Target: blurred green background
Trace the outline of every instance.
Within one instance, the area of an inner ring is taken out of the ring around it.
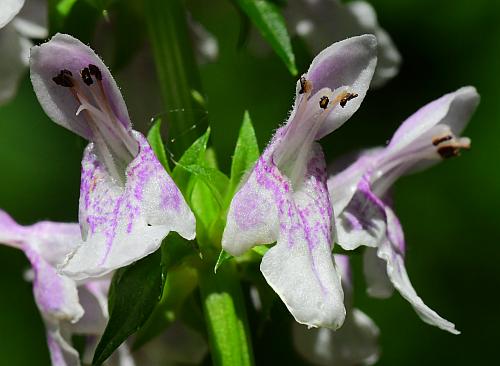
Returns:
[[[500,271],[497,263],[500,258],[500,173],[498,137],[500,133],[500,2],[493,0],[380,0],[372,2],[378,13],[380,22],[393,38],[403,57],[401,73],[382,89],[369,92],[359,112],[342,128],[322,141],[329,159],[350,150],[384,143],[403,120],[423,104],[464,85],[475,85],[481,95],[481,103],[465,134],[472,139],[472,150],[455,159],[413,176],[403,178],[395,188],[395,205],[406,234],[408,248],[407,267],[416,290],[428,305],[456,324],[462,335],[454,336],[422,323],[408,304],[397,293],[389,300],[377,300],[366,297],[359,256],[354,259],[356,288],[355,305],[370,315],[381,329],[381,365],[487,365],[496,364],[499,322],[498,291],[500,287]],[[40,220],[76,221],[79,190],[80,160],[85,142],[48,120],[39,106],[26,74],[16,99],[0,109],[0,206],[25,225]],[[257,55],[247,48],[236,48],[241,20],[228,0],[192,1],[188,3],[191,13],[219,40],[219,60],[201,67],[202,79],[209,109],[209,121],[213,129],[212,139],[223,169],[228,170],[231,155],[244,110],[249,110],[258,134],[259,144],[263,148],[278,125],[285,120],[293,99],[295,82],[279,59],[272,54]],[[31,284],[22,279],[28,263],[21,252],[2,246],[0,252],[0,365],[49,365],[43,326],[32,297]],[[258,364],[301,364],[300,357],[289,351],[290,317],[278,307],[273,313],[273,322],[266,325],[263,335],[254,345]],[[137,128],[145,132],[149,118],[163,110],[138,110],[143,106],[154,105],[147,96],[159,93],[144,83],[123,81],[122,89]],[[300,73],[306,70],[311,58],[296,48]],[[92,44],[106,58],[107,51]]]

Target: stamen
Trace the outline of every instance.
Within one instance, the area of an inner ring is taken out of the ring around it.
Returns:
[[[319,105],[322,109],[327,109],[329,102],[329,98],[327,96],[323,96],[320,98]]]
[[[359,96],[355,93],[347,93],[340,101],[340,105],[343,109],[346,106],[347,102]]]
[[[300,87],[299,94],[309,93],[312,89],[312,82],[308,80],[303,76],[301,76],[300,81]]]
[[[454,137],[451,135],[444,135],[446,136],[438,137],[434,138],[432,142],[433,145],[436,146],[437,146],[442,143],[448,141],[452,139]]]
[[[460,150],[458,147],[451,145],[447,145],[449,146],[445,146],[441,147],[437,150],[440,156],[444,159],[450,158],[452,157],[459,156]]]
[[[90,74],[94,76],[97,79],[95,80],[101,81],[102,79],[102,74],[100,70],[96,65],[90,64],[89,64],[88,68],[90,72]]]
[[[129,163],[138,154],[138,145],[127,129],[121,122],[114,113],[104,89],[101,72],[97,66],[90,64],[80,70],[81,82],[76,78],[73,78],[70,70],[62,70],[52,79],[56,84],[64,87],[68,87],[70,92],[75,99],[78,105],[76,112],[76,116],[82,116],[88,125],[91,132],[90,138],[95,144],[97,153],[109,172],[118,182],[125,183],[125,171]]]
[[[84,83],[88,86],[92,85],[93,84],[93,80],[91,76],[91,73],[88,67],[86,67],[80,71],[81,77]]]
[[[59,74],[52,78],[52,79],[57,85],[65,87],[73,87],[74,85],[72,78],[71,79],[72,73],[68,70],[61,70]]]
[[[437,150],[438,154],[444,159],[459,156],[460,154],[461,149],[469,149],[470,147],[470,140],[467,138],[460,138],[458,141],[454,140],[449,143],[444,145],[445,146],[441,145]]]

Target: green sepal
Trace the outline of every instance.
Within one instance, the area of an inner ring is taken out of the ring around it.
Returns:
[[[214,268],[214,273],[216,273],[220,266],[228,260],[232,259],[233,257],[233,256],[222,249],[220,253]]]
[[[208,128],[204,134],[194,141],[194,142],[183,154],[172,171],[172,176],[178,187],[186,194],[188,191],[188,187],[191,176],[191,174],[182,167],[186,166],[200,164],[203,162],[210,134],[210,128]]]
[[[206,166],[195,164],[191,165],[182,166],[182,168],[193,175],[194,177],[199,179],[205,183],[210,190],[217,202],[221,208],[224,206],[224,199],[227,188],[229,184],[229,180],[227,176],[217,169]],[[181,166],[180,164],[177,166]]]
[[[259,157],[260,154],[257,140],[249,113],[246,111],[244,115],[242,125],[240,129],[238,139],[236,144],[232,161],[229,187],[228,194],[230,198],[233,196],[243,176],[252,168]]]
[[[228,253],[223,249],[221,251],[218,258],[214,268],[214,273],[217,273],[217,270],[225,263],[229,260],[235,258],[238,263],[245,262],[251,262],[260,261],[264,255],[270,248],[266,245],[260,245],[252,248],[239,257],[235,257]]]
[[[152,126],[149,131],[147,135],[147,139],[150,145],[159,161],[168,173],[171,174],[165,149],[162,139],[160,131],[161,131],[161,127],[162,119],[159,117],[154,120],[154,121]]]

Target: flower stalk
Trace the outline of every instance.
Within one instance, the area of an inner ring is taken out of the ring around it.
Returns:
[[[144,4],[150,39],[153,50],[164,103],[167,109],[168,146],[176,161],[182,154],[206,128],[204,124],[206,112],[199,99],[202,94],[200,77],[191,43],[187,20],[187,16],[182,0],[147,0]],[[248,329],[246,312],[240,284],[234,266],[228,265],[216,274],[213,271],[215,261],[208,260],[208,255],[203,261],[207,263],[199,271],[199,278],[202,302],[207,326],[213,365],[253,365],[253,357]]]
[[[212,363],[217,366],[236,365],[249,366],[254,364],[246,311],[242,292],[235,268],[232,263],[228,263],[215,273],[212,266],[199,270],[199,277],[201,293],[211,351]]]

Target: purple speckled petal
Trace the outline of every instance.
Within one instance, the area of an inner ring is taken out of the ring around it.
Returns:
[[[89,140],[91,139],[91,132],[83,113],[76,115],[80,104],[68,90],[69,89],[56,84],[52,79],[63,70],[67,70],[72,73],[76,87],[85,88],[80,76],[81,70],[91,64],[97,66],[102,74],[102,83],[104,90],[114,114],[127,130],[131,129],[131,124],[125,103],[118,87],[107,67],[91,48],[71,36],[63,34],[57,34],[48,42],[32,48],[30,58],[30,73],[33,86],[38,99],[46,114],[55,122]]]
[[[401,245],[401,242],[395,244],[392,240],[401,240],[402,232],[394,234],[389,234],[388,239],[382,242],[379,246],[377,253],[378,257],[387,262],[387,274],[394,286],[399,292],[413,307],[421,319],[428,324],[433,325],[454,334],[459,334],[460,332],[456,330],[454,324],[440,317],[436,312],[429,308],[417,294],[414,289],[407,274],[405,266],[403,253],[398,249]],[[386,206],[386,214],[389,227],[394,228],[400,226],[397,218],[390,208]]]
[[[452,93],[447,94],[421,108],[406,120],[402,124],[395,133],[392,138],[387,150],[392,153],[405,147],[420,136],[433,127],[438,124],[448,125],[456,136],[459,136],[475,110],[479,102],[479,96],[475,88],[471,86],[463,87]]]
[[[81,241],[80,229],[78,224],[52,222],[46,221],[27,226],[18,225],[6,212],[0,210],[0,241],[16,247],[23,250],[31,264],[33,271],[33,290],[35,301],[47,328],[47,339],[53,365],[63,366],[80,365],[78,352],[71,345],[71,334],[93,335],[98,337],[102,334],[108,318],[107,307],[107,294],[111,278],[106,277],[78,284],[73,280],[57,272],[56,268],[65,258]]]
[[[157,159],[147,141],[140,133],[133,131],[133,135],[139,145],[139,154],[128,166],[126,172],[126,183],[124,187],[116,183],[94,154],[94,145],[90,144],[86,149],[82,163],[82,171],[79,219],[84,239],[62,268],[63,273],[75,279],[101,276],[117,268],[125,266],[155,251],[169,232],[173,230],[190,241],[195,238],[195,218],[185,201],[181,193]]]
[[[260,269],[270,285],[282,299],[289,310],[298,322],[313,327],[321,326],[336,329],[342,325],[345,315],[345,309],[343,303],[343,294],[339,276],[331,256],[332,210],[326,185],[326,169],[323,154],[319,145],[314,144],[302,184],[293,190],[286,178],[280,187],[274,187],[274,196],[278,214],[279,234],[276,245],[264,254]],[[268,162],[268,167],[278,173],[278,169]]]
[[[341,212],[336,212],[336,220],[335,222],[338,242],[345,250],[352,250],[362,245],[376,247],[381,240],[385,237],[387,226],[385,214],[385,203],[376,196],[371,190],[369,183],[369,175],[364,175],[359,182],[355,192],[348,204]]]
[[[266,149],[255,165],[252,171],[233,198],[229,210],[222,240],[222,247],[231,254],[237,256],[242,254],[255,245],[274,243],[279,236],[279,228],[277,199],[290,193],[291,184],[272,162],[273,147],[271,143],[271,147]],[[278,210],[285,211],[287,207],[282,207]]]
[[[252,246],[277,240],[277,244],[264,255],[261,265],[261,270],[267,281],[281,298],[297,321],[312,326],[323,326],[336,329],[342,324],[345,314],[341,284],[331,254],[332,210],[326,187],[326,171],[323,154],[319,145],[314,144],[308,160],[307,170],[298,187],[294,190],[290,181],[273,162],[273,152],[280,142],[279,134],[260,158],[247,180],[232,201],[222,242],[223,248],[233,255],[239,255]]]
[[[70,279],[57,273],[56,269],[50,264],[42,258],[42,256],[26,244],[23,249],[31,264],[34,271],[33,292],[38,307],[44,317],[54,321],[57,320],[63,320],[73,322],[77,321],[83,314],[83,309],[79,303],[76,283]]]
[[[330,133],[339,127],[353,115],[358,109],[365,96],[370,84],[377,62],[377,43],[376,38],[372,35],[363,35],[354,37],[335,43],[318,54],[313,61],[305,77],[312,82],[313,88],[312,95],[325,87],[330,89],[335,93],[336,90],[344,90],[348,92],[357,94],[358,96],[350,101],[343,107],[339,105],[334,106],[316,135],[316,140]]]

